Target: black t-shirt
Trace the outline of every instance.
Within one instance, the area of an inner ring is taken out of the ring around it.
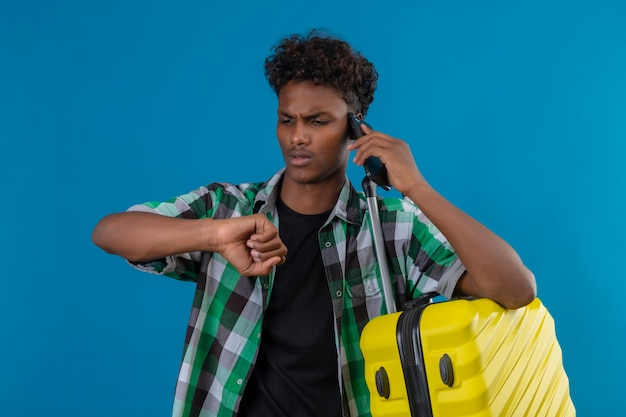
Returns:
[[[330,212],[314,215],[303,215],[290,210],[280,199],[277,203],[280,237],[288,248],[287,261],[277,268],[268,307],[264,314],[260,348],[256,364],[244,393],[238,416],[243,417],[330,417],[341,416],[341,402],[338,378],[337,354],[334,333],[332,304],[319,248],[318,233]]]

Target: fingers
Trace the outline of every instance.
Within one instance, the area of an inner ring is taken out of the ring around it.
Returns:
[[[287,252],[287,248],[277,236],[277,237],[266,242],[262,242],[251,239],[246,242],[246,246],[250,249],[250,255],[254,262],[264,262],[273,258],[278,259],[276,264],[280,264],[284,263]]]
[[[250,235],[250,240],[255,242],[259,242],[263,243],[268,242],[278,237],[278,230],[264,215],[260,214],[255,214],[251,217],[255,220],[255,232]]]
[[[275,266],[281,265],[286,262],[286,247],[285,250],[278,251],[278,253],[285,253],[282,255],[271,256],[268,252],[260,252],[255,249],[250,249],[250,255],[253,261],[241,274],[250,276],[259,275],[268,275]]]
[[[363,122],[360,126],[362,131],[366,134],[366,135],[374,132],[374,130],[364,123]]]
[[[269,274],[274,266],[284,263],[287,252],[287,248],[280,239],[277,228],[262,214],[254,214],[254,215],[238,217],[221,221],[217,230],[218,252],[244,276],[265,275]]]
[[[270,262],[272,266],[284,263],[287,249],[280,238],[276,227],[264,216],[258,215],[256,222],[256,229],[257,233],[251,235],[246,242],[246,246],[250,249],[250,255],[254,262],[261,262],[263,263]]]
[[[283,263],[284,263],[285,257],[273,257],[261,262],[262,261],[256,262],[256,261],[249,264],[248,267],[240,271],[244,276],[257,276],[268,275],[274,267]]]
[[[378,157],[385,163],[385,159],[389,150],[396,145],[397,140],[379,132],[375,132],[366,126],[362,125],[364,132],[367,130],[366,135],[349,144],[347,148],[349,151],[356,150],[353,160],[354,163],[360,166],[364,164],[366,159],[372,156]]]
[[[362,125],[362,129],[366,134],[357,140],[349,144],[347,148],[349,151],[356,150],[353,160],[355,164],[362,166],[368,157],[378,157],[387,168],[387,173],[391,185],[403,194],[408,195],[409,191],[419,184],[424,184],[425,180],[421,174],[407,142],[390,136],[378,131],[374,131],[366,126]]]

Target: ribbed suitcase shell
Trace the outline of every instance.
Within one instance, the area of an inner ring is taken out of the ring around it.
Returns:
[[[481,299],[464,299],[431,303],[405,311],[378,317],[366,325],[361,338],[361,347],[364,356],[366,381],[370,392],[372,417],[428,417],[546,416],[550,417],[575,416],[575,410],[569,394],[569,382],[562,363],[562,352],[556,338],[554,321],[538,298],[526,307],[515,310],[507,310],[491,300]],[[378,395],[378,389],[389,398]]]

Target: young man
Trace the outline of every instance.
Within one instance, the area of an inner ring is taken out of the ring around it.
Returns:
[[[386,312],[363,195],[354,189],[345,175],[350,152],[354,151],[354,163],[362,165],[369,156],[379,157],[387,166],[390,183],[407,198],[381,200],[380,214],[392,275],[406,278],[408,293],[413,297],[432,290],[449,297],[460,294],[488,297],[511,309],[523,306],[535,298],[535,278],[507,243],[444,199],[423,179],[406,142],[362,126],[364,136],[353,142],[348,136],[348,112],[364,117],[373,98],[378,76],[372,64],[343,41],[314,31],[306,36],[293,35],[279,43],[265,63],[266,75],[278,98],[277,135],[286,166],[267,182],[242,184],[214,183],[163,203],[148,203],[103,218],[93,232],[93,241],[107,252],[121,255],[138,268],[197,283],[174,402],[174,416],[369,416],[369,396],[362,373],[363,361],[359,346],[360,332],[369,320]]]

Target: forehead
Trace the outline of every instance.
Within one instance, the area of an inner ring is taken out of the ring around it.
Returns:
[[[278,95],[278,111],[290,114],[308,114],[318,112],[338,113],[347,112],[348,106],[341,94],[338,90],[332,87],[323,85],[317,85],[311,82],[292,82],[285,85],[280,91]]]

